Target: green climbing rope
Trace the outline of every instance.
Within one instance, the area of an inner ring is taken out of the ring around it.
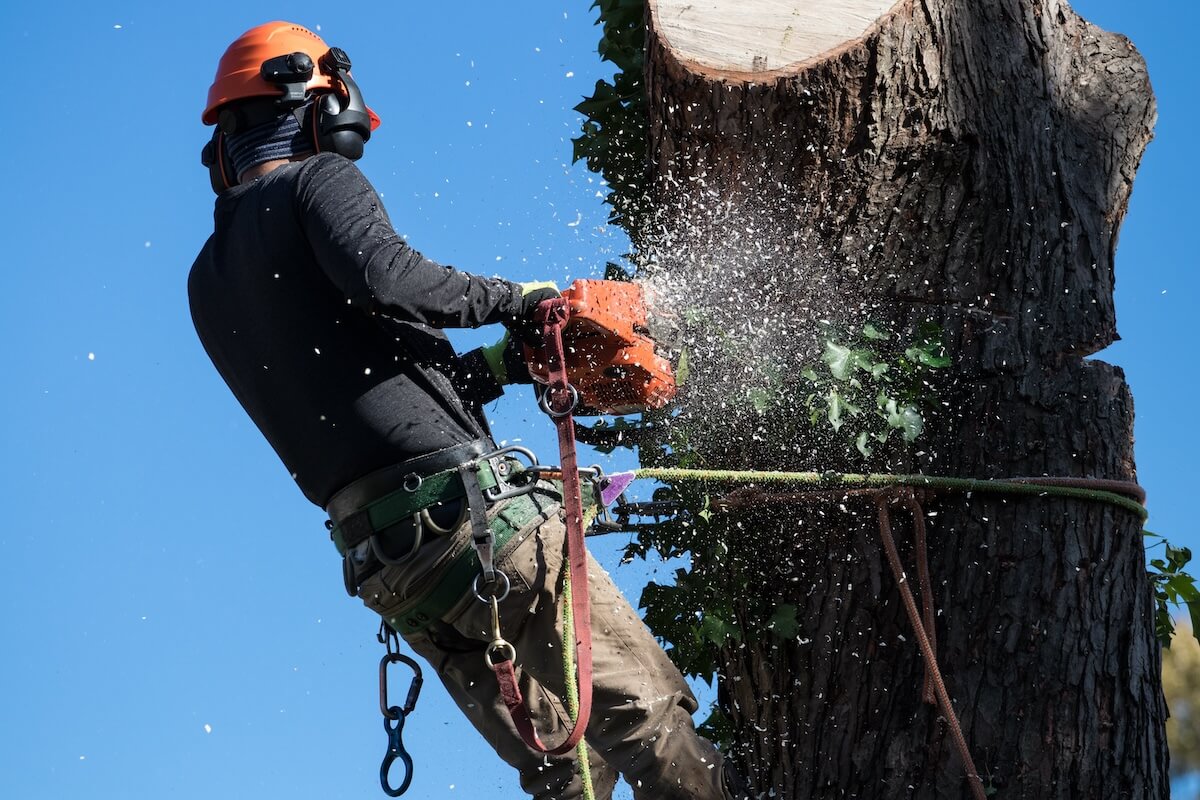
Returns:
[[[563,614],[562,647],[567,710],[573,724],[578,719],[579,707],[579,689],[576,678],[575,651],[575,641],[576,635],[572,605],[569,563],[564,559],[561,569]],[[577,762],[580,775],[584,800],[596,800],[592,781],[587,741],[585,735],[578,743],[576,749]],[[593,506],[584,510],[582,523],[585,530],[591,525],[599,510]]]
[[[768,484],[798,486],[813,489],[879,489],[893,487],[908,487],[941,490],[1035,496],[1055,496],[1100,502],[1116,506],[1135,513],[1144,522],[1148,517],[1148,511],[1143,504],[1132,498],[1113,491],[1040,483],[1030,480],[999,480],[941,477],[916,474],[865,474],[822,472],[782,472],[731,470],[710,470],[675,468],[640,468],[634,471],[637,478],[665,481],[712,483]]]
[[[563,619],[562,646],[566,692],[567,709],[573,723],[578,717],[579,696],[575,674],[574,643],[575,633],[574,620],[571,602],[570,575],[569,567],[564,560],[563,569]],[[588,747],[586,738],[581,738],[576,748],[578,767],[581,778],[584,800],[591,800],[595,798],[591,777]]]

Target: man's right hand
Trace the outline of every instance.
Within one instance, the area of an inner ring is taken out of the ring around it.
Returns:
[[[560,297],[561,295],[555,283],[550,281],[520,283],[522,290],[522,303],[520,313],[504,322],[505,327],[525,343],[533,347],[540,347],[543,343],[541,327],[534,318],[537,307],[544,300]]]

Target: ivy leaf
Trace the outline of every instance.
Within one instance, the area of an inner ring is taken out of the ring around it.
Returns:
[[[844,403],[842,397],[835,389],[831,389],[827,399],[827,419],[836,432],[839,430],[843,424],[842,415],[844,408]]]
[[[826,340],[822,359],[828,366],[833,377],[838,380],[846,380],[852,367],[852,352],[850,348],[842,346],[830,340]]]
[[[1191,560],[1192,554],[1189,548],[1176,548],[1168,543],[1165,547],[1165,554],[1171,566],[1177,570],[1186,566]]]
[[[1188,604],[1200,602],[1200,590],[1196,587],[1194,578],[1186,573],[1177,573],[1166,582],[1168,590],[1176,601]]]
[[[772,630],[775,635],[783,639],[791,639],[796,637],[800,630],[796,606],[789,604],[779,604],[767,624],[768,629]]]
[[[923,429],[923,418],[917,409],[911,405],[898,406],[896,400],[889,399],[885,408],[889,427],[902,431],[905,442],[910,443],[920,436]]]
[[[597,80],[593,95],[576,105],[573,109],[586,116],[596,116],[615,103],[620,103],[620,98],[615,88],[603,80]]]
[[[699,627],[699,632],[702,639],[721,647],[729,638],[736,638],[736,630],[730,625],[711,613],[705,613]]]
[[[901,428],[905,442],[910,444],[918,438],[923,431],[923,417],[916,408],[910,405],[906,405],[901,410]]]
[[[867,339],[874,340],[885,340],[891,337],[887,332],[881,330],[872,323],[868,323],[863,326],[862,333]]]
[[[858,450],[864,457],[869,457],[872,455],[873,449],[868,446],[869,435],[867,431],[861,431],[858,435],[855,443]]]
[[[633,280],[633,275],[621,265],[610,261],[606,263],[604,274],[604,280],[622,282],[629,282]]]
[[[951,360],[949,356],[944,354],[944,348],[938,343],[924,343],[917,346],[908,347],[905,351],[905,356],[911,361],[932,368],[945,368],[950,366]]]
[[[750,402],[756,413],[761,414],[765,414],[772,404],[773,396],[770,392],[759,387],[753,387],[748,392]]]
[[[873,370],[876,365],[876,354],[869,349],[863,348],[851,350],[853,366],[869,372]]]
[[[675,378],[677,386],[683,386],[689,378],[690,372],[690,368],[688,350],[683,348],[680,354]]]

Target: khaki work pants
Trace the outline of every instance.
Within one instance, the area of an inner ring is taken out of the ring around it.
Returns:
[[[629,783],[637,800],[722,800],[723,796],[720,753],[695,731],[691,715],[698,704],[680,674],[609,576],[589,555],[589,586],[591,602],[594,670],[592,715],[585,735],[596,798],[610,799],[618,774]],[[511,593],[499,604],[502,634],[516,649],[520,686],[542,741],[551,746],[563,740],[571,725],[561,697],[565,697],[562,640],[561,576],[565,527],[556,509],[547,508],[548,517],[538,517],[517,534],[496,564],[511,580]],[[483,649],[491,639],[490,607],[471,594],[443,619],[424,631],[405,637],[412,648],[432,665],[458,706],[504,761],[518,770],[522,789],[538,800],[574,800],[583,796],[574,754],[547,758],[523,744],[500,697],[495,676],[484,662]]]

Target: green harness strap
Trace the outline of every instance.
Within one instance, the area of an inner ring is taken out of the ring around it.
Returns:
[[[427,594],[417,599],[395,616],[385,618],[388,625],[403,635],[419,632],[446,614],[469,592],[475,578],[481,571],[477,552],[469,544]],[[542,514],[541,508],[527,494],[510,499],[489,523],[497,553],[520,530]]]
[[[368,504],[351,516],[366,513],[373,530],[380,531],[439,503],[462,498],[467,494],[457,467],[451,468],[420,479],[418,484],[411,490],[403,488],[391,492]],[[498,482],[488,462],[480,461],[476,472],[481,490],[485,491],[498,486]],[[344,521],[332,527],[331,537],[340,554],[345,555]]]

